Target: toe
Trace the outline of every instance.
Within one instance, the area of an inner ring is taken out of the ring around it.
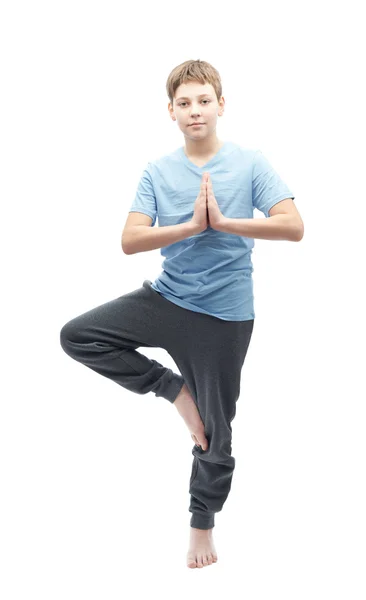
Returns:
[[[190,568],[196,568],[197,566],[195,556],[189,554],[187,557],[187,566]]]
[[[207,557],[208,564],[211,565],[213,561],[212,556],[210,553]]]
[[[207,556],[205,555],[203,555],[202,558],[202,562],[203,566],[207,566],[208,564]]]
[[[206,451],[208,447],[208,442],[205,436],[203,435],[198,437],[198,442],[202,449],[202,450]]]

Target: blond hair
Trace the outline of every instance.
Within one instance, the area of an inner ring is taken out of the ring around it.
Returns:
[[[171,104],[173,105],[173,101],[176,89],[183,83],[186,83],[190,81],[197,81],[203,85],[206,83],[212,84],[219,102],[222,95],[222,86],[220,76],[217,70],[209,63],[198,59],[199,60],[189,60],[182,63],[173,69],[169,75],[166,84],[166,90]]]

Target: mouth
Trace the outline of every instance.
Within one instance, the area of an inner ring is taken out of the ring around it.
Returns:
[[[205,123],[194,123],[189,126],[200,126],[204,124]]]

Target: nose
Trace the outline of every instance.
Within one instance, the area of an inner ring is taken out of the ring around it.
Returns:
[[[190,116],[192,117],[194,116],[196,117],[200,115],[201,114],[198,106],[194,106],[192,103],[192,108],[190,112]]]

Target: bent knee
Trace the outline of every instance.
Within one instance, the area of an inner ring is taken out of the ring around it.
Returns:
[[[74,320],[72,320],[63,325],[60,331],[60,344],[63,350],[68,354],[72,354],[72,343],[77,341],[78,337],[77,334],[78,330],[75,325]]]

